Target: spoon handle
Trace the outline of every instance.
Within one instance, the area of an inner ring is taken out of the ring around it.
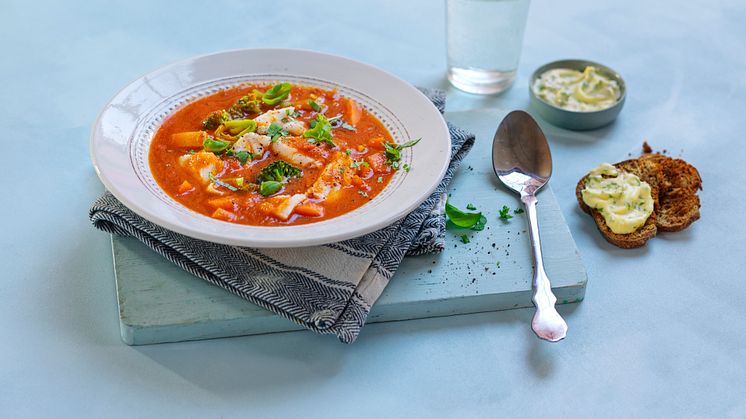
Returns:
[[[566,337],[567,325],[555,308],[556,298],[551,289],[551,285],[544,268],[543,261],[536,207],[537,199],[533,194],[526,194],[521,197],[526,209],[526,216],[528,223],[530,240],[534,258],[533,295],[532,301],[537,309],[532,321],[532,328],[538,337],[550,341],[558,341]]]

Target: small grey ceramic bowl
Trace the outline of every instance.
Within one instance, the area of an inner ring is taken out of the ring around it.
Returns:
[[[532,74],[529,84],[530,101],[532,108],[536,110],[542,118],[555,125],[572,130],[589,130],[604,126],[615,120],[623,107],[626,95],[626,88],[623,78],[614,70],[601,64],[590,61],[577,59],[569,59],[551,62],[540,67]],[[599,73],[617,82],[620,88],[620,97],[616,103],[610,107],[602,110],[586,112],[566,110],[548,103],[535,95],[533,88],[536,79],[540,77],[546,71],[559,68],[563,68],[582,71],[588,66],[593,66],[597,68]]]

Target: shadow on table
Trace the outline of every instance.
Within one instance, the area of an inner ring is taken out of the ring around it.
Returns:
[[[277,394],[278,388],[286,392],[301,391],[311,385],[322,385],[339,374],[355,375],[356,365],[374,364],[395,365],[410,357],[419,357],[420,353],[406,353],[427,350],[429,340],[442,344],[448,338],[447,344],[461,344],[459,338],[478,333],[501,333],[504,328],[506,339],[527,340],[526,363],[533,374],[540,378],[552,375],[556,350],[551,349],[555,344],[541,341],[533,335],[529,325],[533,309],[513,310],[373,324],[366,326],[358,341],[351,345],[342,344],[332,337],[316,335],[309,332],[289,332],[214,340],[138,346],[133,349],[197,386],[213,393],[223,395],[257,393]],[[559,306],[559,311],[570,321],[579,304],[571,304]],[[520,327],[526,331],[518,336],[511,331]],[[405,345],[412,340],[425,343],[421,345]],[[488,362],[498,363],[508,361],[495,359]]]

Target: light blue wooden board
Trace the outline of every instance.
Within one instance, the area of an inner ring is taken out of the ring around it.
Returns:
[[[482,232],[448,231],[446,249],[442,254],[406,258],[370,314],[368,323],[500,310],[530,306],[531,257],[524,216],[517,215],[507,223],[497,219],[498,209],[503,205],[518,209],[519,200],[499,185],[492,172],[490,148],[495,128],[505,112],[498,110],[485,110],[476,112],[447,114],[447,119],[477,134],[476,145],[465,161],[450,188],[452,202],[462,208],[471,202],[488,217],[488,227]],[[122,338],[127,344],[136,345],[256,334],[302,329],[293,323],[271,313],[183,271],[132,238],[112,237],[112,242]],[[580,302],[584,296],[587,274],[551,188],[539,193],[538,213],[545,256],[545,265],[560,303]],[[469,235],[470,243],[464,245],[459,238],[463,234]]]

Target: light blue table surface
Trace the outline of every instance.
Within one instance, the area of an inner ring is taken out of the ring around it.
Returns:
[[[618,122],[607,128],[582,134],[547,127],[556,165],[552,184],[591,278],[583,304],[560,307],[570,326],[568,338],[557,345],[537,341],[528,327],[532,309],[369,325],[355,344],[348,347],[331,338],[303,332],[131,348],[120,341],[108,235],[89,227],[87,206],[103,190],[88,159],[88,131],[99,110],[118,89],[146,72],[179,59],[224,49],[273,46],[314,49],[343,55],[381,67],[417,85],[448,88],[445,80],[444,9],[442,1],[204,2],[33,2],[5,0],[0,8],[0,40],[4,46],[0,66],[0,120],[6,184],[0,207],[0,328],[0,417],[487,417],[491,416],[640,417],[746,417],[746,293],[743,207],[746,188],[744,138],[746,134],[746,5],[742,2],[690,1],[562,2],[543,0],[532,3],[517,85],[501,97],[476,97],[448,89],[448,110],[527,108],[527,78],[533,69],[548,61],[569,57],[591,58],[617,69],[626,79],[629,97]],[[598,162],[620,160],[639,149],[643,139],[695,163],[704,177],[702,219],[685,232],[658,237],[640,250],[620,250],[606,243],[576,206],[573,190],[576,180]]]

